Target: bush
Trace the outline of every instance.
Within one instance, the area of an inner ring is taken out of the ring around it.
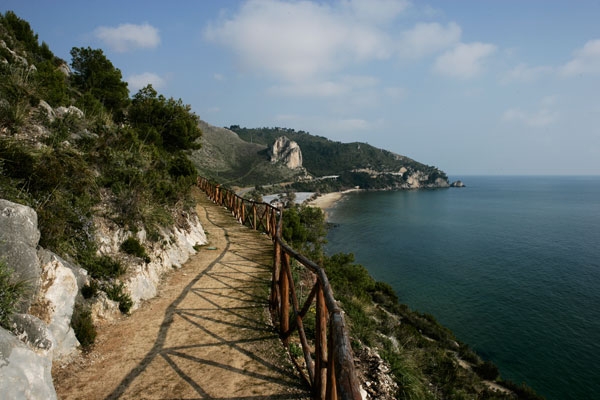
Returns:
[[[3,260],[0,260],[0,326],[8,329],[10,317],[16,311],[24,293],[26,288],[25,282],[16,280],[13,275],[13,271],[7,266]]]
[[[92,280],[89,285],[84,285],[81,290],[82,295],[85,299],[89,299],[96,296],[98,294],[99,288],[98,283],[94,280]]]
[[[125,271],[124,265],[108,256],[95,256],[95,255],[88,258],[82,262],[82,267],[88,271],[93,278],[102,279],[114,278],[122,275]]]
[[[130,237],[121,244],[120,249],[126,253],[143,259],[147,264],[151,261],[149,256],[147,254],[145,249],[141,243],[140,243],[136,237]]]
[[[81,306],[76,306],[73,313],[71,321],[71,325],[79,342],[84,349],[88,349],[94,342],[97,334],[91,315],[91,310],[88,309]]]
[[[107,284],[104,288],[108,298],[119,303],[119,309],[123,314],[127,314],[130,310],[133,305],[133,302],[129,294],[124,292],[124,284],[122,282]]]
[[[494,380],[499,377],[499,372],[497,367],[491,361],[486,361],[474,367],[474,371],[483,379],[488,380]]]

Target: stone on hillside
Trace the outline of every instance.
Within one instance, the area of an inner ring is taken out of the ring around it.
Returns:
[[[297,169],[302,167],[302,155],[300,147],[297,143],[284,136],[280,136],[273,144],[270,149],[271,163],[282,163],[291,169]]]
[[[29,314],[14,314],[11,318],[10,329],[22,342],[26,343],[35,349],[39,349],[44,351],[48,351],[52,349],[54,342],[54,338],[47,325],[41,319]]]
[[[112,321],[117,319],[121,314],[118,302],[108,299],[107,295],[103,292],[99,292],[99,293],[91,302],[91,311],[92,317],[94,321]]]
[[[53,383],[51,373],[52,361],[50,357],[39,354],[29,348],[13,335],[4,329],[0,327],[0,391],[2,398],[11,399],[45,399],[52,400],[57,398],[56,392]]]
[[[46,114],[50,122],[53,122],[56,116],[54,110],[46,101],[42,100],[41,99],[38,105],[38,108],[44,111]]]
[[[62,62],[59,66],[58,69],[66,76],[70,76],[72,72],[70,67],[69,66],[66,62]]]
[[[60,106],[62,107],[58,107],[54,110],[57,117],[60,118],[64,117],[68,114],[72,114],[79,118],[84,118],[84,113],[78,108],[74,106],[64,107]]]
[[[79,344],[72,329],[70,324],[73,313],[76,297],[80,293],[80,289],[87,281],[87,274],[84,270],[69,263],[48,250],[39,250],[38,255],[40,260],[42,272],[42,285],[36,302],[32,308],[32,312],[45,321],[54,338],[54,357],[58,359],[68,356],[75,352]]]
[[[0,199],[0,258],[14,271],[16,279],[25,281],[28,286],[28,295],[24,298],[19,310],[24,312],[29,308],[39,288],[41,271],[36,249],[40,236],[38,228],[37,215],[32,208]]]

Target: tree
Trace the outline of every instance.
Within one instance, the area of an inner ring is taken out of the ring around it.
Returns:
[[[291,246],[310,258],[317,261],[323,257],[323,247],[326,242],[325,236],[327,232],[326,229],[325,219],[323,211],[319,208],[303,205],[286,209],[283,215],[283,237]]]
[[[72,60],[71,67],[73,71],[73,83],[83,94],[90,93],[103,104],[106,109],[113,113],[114,119],[119,119],[122,115],[125,108],[129,102],[129,92],[127,87],[127,83],[122,80],[122,75],[120,70],[114,67],[112,63],[108,60],[101,49],[82,48],[72,48],[71,52]]]
[[[128,115],[129,122],[138,132],[138,136],[147,143],[151,143],[170,152],[182,150],[199,148],[199,144],[195,141],[201,136],[201,131],[198,125],[199,119],[191,110],[191,106],[183,104],[182,100],[168,99],[156,92],[152,85],[148,85],[135,94],[132,100]]]

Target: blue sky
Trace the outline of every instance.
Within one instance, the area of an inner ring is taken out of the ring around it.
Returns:
[[[452,178],[470,174],[566,175],[600,175],[600,1],[507,0],[479,1],[359,0],[303,1],[268,0],[226,1],[82,1],[2,0],[2,11],[12,10],[25,19],[58,56],[70,62],[70,48],[86,46],[103,49],[108,58],[121,70],[133,94],[148,82],[167,97],[181,98],[204,120],[216,126],[289,127],[343,142],[361,141],[408,156],[445,170]]]

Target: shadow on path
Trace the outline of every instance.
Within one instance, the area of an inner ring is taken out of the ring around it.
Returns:
[[[133,398],[264,399],[300,399],[309,398],[307,390],[287,363],[277,334],[267,321],[267,291],[272,249],[271,242],[265,236],[240,225],[222,208],[205,202],[202,206],[205,214],[202,223],[211,241],[220,239],[224,245],[215,252],[215,258],[190,281],[166,310],[153,346],[134,368],[130,370],[106,399]]]

